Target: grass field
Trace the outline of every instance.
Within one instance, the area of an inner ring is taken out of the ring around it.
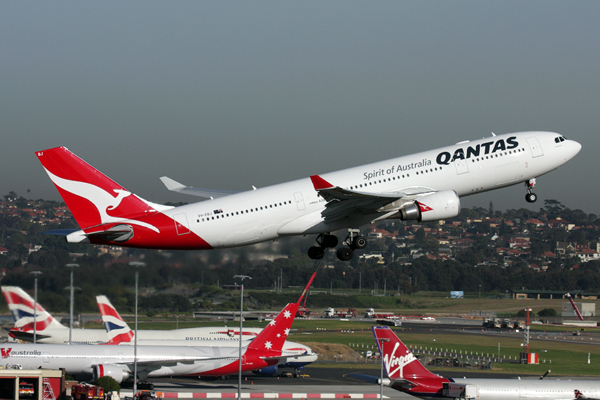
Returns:
[[[563,334],[573,341],[544,341],[535,339],[535,332],[530,343],[530,351],[539,354],[540,365],[525,365],[514,363],[493,363],[493,370],[484,372],[505,373],[529,375],[541,375],[551,368],[552,375],[571,376],[600,376],[600,346],[586,343],[589,337],[577,338]],[[407,328],[394,328],[398,335],[409,347],[423,350],[444,351],[465,355],[481,355],[494,357],[498,355],[498,347],[500,343],[500,354],[502,358],[517,359],[523,350],[521,337],[503,337],[466,334],[450,334],[435,330],[426,334],[414,334]],[[367,322],[344,321],[319,319],[320,320],[295,320],[289,340],[304,343],[310,342],[333,343],[345,345],[360,353],[369,350],[376,350],[371,328],[372,324]],[[240,323],[231,321],[226,324],[222,322],[209,322],[187,321],[179,319],[178,328],[205,326],[222,326],[237,327]],[[177,321],[157,322],[139,321],[139,329],[175,329]],[[567,333],[569,328],[557,327],[553,330],[546,326],[539,326],[539,330]],[[247,327],[265,327],[265,322],[249,321],[243,324]],[[435,368],[460,375],[461,368]],[[86,328],[102,328],[102,325],[87,323]],[[591,364],[587,364],[588,352],[591,356]],[[586,332],[599,330],[586,328]],[[347,364],[351,370],[353,364]]]

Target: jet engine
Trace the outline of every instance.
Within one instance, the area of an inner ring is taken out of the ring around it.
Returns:
[[[265,375],[269,376],[273,375],[277,373],[278,367],[277,365],[272,365],[274,366],[267,367],[260,369],[252,371],[254,374],[261,375]]]
[[[97,365],[94,365],[92,369],[93,379],[94,380],[104,376],[109,376],[119,383],[126,379],[130,376],[129,372],[124,370],[121,366],[113,364],[101,364]]]
[[[400,209],[401,217],[402,220],[416,220],[420,222],[424,222],[433,221],[455,217],[459,214],[461,209],[459,197],[455,191],[451,190],[446,190],[424,196],[404,207]]]

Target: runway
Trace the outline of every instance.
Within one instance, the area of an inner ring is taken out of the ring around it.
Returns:
[[[348,376],[353,373],[366,374],[379,377],[380,369],[365,368],[351,364],[345,364],[337,368],[327,368],[316,366],[307,366],[301,373],[309,376],[304,378],[291,378],[259,376],[252,374],[243,375],[242,386],[242,394],[244,398],[295,398],[299,399],[314,398],[379,398],[380,387]],[[201,378],[184,377],[159,379],[151,379],[155,386],[155,391],[163,393],[163,398],[226,398],[237,397],[238,383],[236,376],[227,379]],[[383,387],[384,398],[409,400],[414,397],[388,387]],[[493,377],[516,378],[517,376],[494,374],[483,374],[475,372],[466,371],[460,376],[475,377]],[[130,391],[124,390],[123,395],[129,395]],[[530,378],[537,379],[537,375]]]

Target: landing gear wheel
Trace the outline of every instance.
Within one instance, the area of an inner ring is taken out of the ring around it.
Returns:
[[[363,249],[367,247],[368,243],[366,237],[362,236],[355,236],[352,242],[352,247],[353,245],[354,249]]]
[[[333,248],[337,246],[338,244],[338,238],[334,235],[326,234],[321,237],[320,245],[323,247],[328,248]]]
[[[537,195],[534,193],[529,193],[527,194],[526,194],[525,198],[527,202],[532,203],[536,202],[537,199]]]
[[[319,246],[313,246],[308,249],[308,254],[309,258],[316,260],[322,259],[324,256],[324,248]]]
[[[344,261],[348,261],[352,259],[353,255],[353,251],[348,247],[342,247],[337,250],[336,255],[339,260]]]

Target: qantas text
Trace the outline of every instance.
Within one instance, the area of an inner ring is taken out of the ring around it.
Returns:
[[[383,177],[383,176],[401,172],[409,171],[414,169],[421,168],[431,165],[431,160],[427,159],[424,159],[420,161],[402,165],[402,164],[386,169],[382,168],[371,172],[364,172],[364,180],[368,180],[379,177]]]
[[[516,141],[516,137],[509,137],[506,141],[502,139],[497,140],[475,145],[476,146],[469,146],[465,149],[461,148],[456,149],[453,155],[448,152],[440,152],[436,158],[437,163],[441,165],[448,165],[452,162],[458,159],[468,159],[472,157],[478,157],[481,155],[485,155],[499,151],[511,150],[518,147],[519,143]]]

